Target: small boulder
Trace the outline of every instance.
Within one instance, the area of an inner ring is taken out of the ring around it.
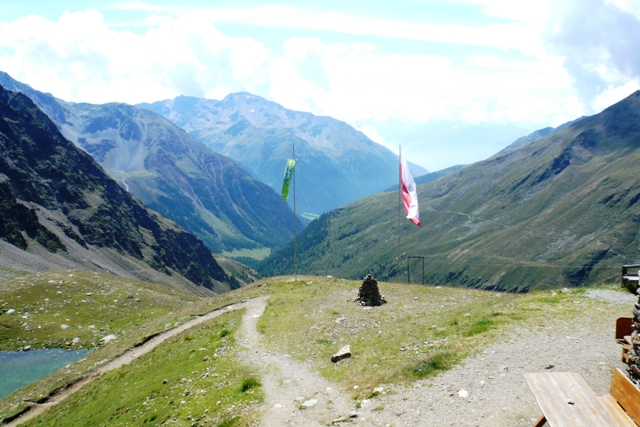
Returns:
[[[104,337],[99,341],[104,344],[105,344],[110,342],[116,339],[118,337],[115,335],[111,334]]]
[[[304,408],[308,408],[312,407],[316,405],[318,401],[317,399],[309,399],[301,404],[302,407]]]
[[[352,357],[351,356],[350,345],[345,345],[347,346],[342,347],[337,353],[331,356],[331,361],[335,363],[343,359]]]

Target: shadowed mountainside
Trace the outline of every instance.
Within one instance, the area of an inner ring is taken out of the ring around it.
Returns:
[[[236,280],[227,276],[201,241],[170,222],[151,212],[108,177],[89,155],[78,149],[61,135],[53,122],[26,95],[5,90],[0,85],[0,238],[9,244],[2,242],[2,264],[6,267],[38,272],[53,267],[77,268],[115,273],[183,288],[205,295],[223,292],[239,287]]]
[[[216,253],[238,249],[279,248],[293,238],[293,213],[271,188],[252,177],[229,158],[214,152],[173,124],[153,112],[125,104],[115,103],[100,105],[65,102],[16,81],[4,73],[0,73],[0,83],[9,89],[22,92],[31,98],[57,125],[64,136],[90,154],[119,184],[149,207],[175,222],[204,241],[207,246]],[[298,230],[303,227],[298,221]]]
[[[311,224],[298,238],[299,270],[305,273],[330,274],[341,277],[360,278],[371,272],[382,280],[406,280],[407,256],[423,256],[425,261],[425,282],[514,291],[561,286],[576,286],[616,279],[620,273],[620,264],[637,261],[640,214],[640,184],[637,174],[640,151],[640,91],[596,115],[586,118],[566,128],[517,149],[469,166],[435,181],[418,187],[422,225],[419,229],[403,219],[401,223],[401,268],[397,263],[398,201],[396,193],[378,194],[326,214]],[[291,272],[293,249],[288,246],[263,261],[259,270],[267,276]],[[410,267],[413,280],[421,281],[421,264],[414,259]]]

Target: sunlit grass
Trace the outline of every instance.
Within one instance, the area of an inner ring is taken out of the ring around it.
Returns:
[[[115,371],[103,375],[25,426],[54,426],[161,425],[168,423],[179,426],[204,425],[222,425],[247,426],[252,420],[253,407],[263,401],[260,385],[253,372],[237,360],[237,348],[233,335],[240,323],[242,311],[235,311],[223,315],[163,343],[152,352]],[[221,330],[232,331],[222,338]]]

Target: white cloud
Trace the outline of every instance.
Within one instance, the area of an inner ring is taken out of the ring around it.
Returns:
[[[384,137],[378,133],[376,127],[370,124],[366,124],[361,126],[357,127],[357,129],[367,136],[370,139],[388,148],[392,151],[395,152],[397,148],[394,144],[387,143]]]
[[[213,22],[226,22],[241,23],[261,27],[330,31],[338,33],[361,36],[375,36],[478,46],[494,47],[506,50],[518,50],[527,55],[539,52],[541,45],[535,34],[526,26],[518,22],[480,26],[468,26],[452,24],[415,23],[375,18],[368,18],[336,12],[320,13],[300,7],[267,6],[247,9],[221,8],[203,10],[198,13],[206,16]],[[538,7],[537,11],[545,9]]]
[[[168,11],[172,9],[167,7],[162,6],[154,5],[138,0],[127,2],[119,2],[112,5],[111,8],[118,10],[123,10],[144,11],[151,12]]]
[[[638,18],[640,0],[587,0],[567,2],[487,0],[457,0],[481,6],[485,15],[498,18],[493,25],[475,26],[400,22],[384,18],[368,18],[340,13],[313,13],[307,9],[270,6],[261,8],[192,10],[159,7],[138,1],[116,4],[116,8],[152,12],[135,32],[106,23],[101,13],[91,9],[61,15],[57,22],[33,15],[10,22],[0,22],[0,69],[28,84],[66,100],[99,103],[117,101],[133,103],[174,97],[180,94],[220,99],[229,93],[245,90],[271,99],[289,108],[327,115],[355,124],[375,141],[397,145],[397,141],[382,138],[377,123],[388,120],[410,124],[438,121],[559,124],[588,112],[596,112],[638,88],[640,25]],[[260,40],[261,29],[273,28],[323,30],[344,34],[449,43],[453,54],[399,53],[379,49],[373,42],[349,43],[328,42],[318,37],[290,37],[272,51]],[[218,30],[217,22],[252,24],[251,36],[233,37]],[[470,54],[476,46],[490,47]],[[455,50],[464,44],[465,52]]]
[[[592,104],[596,112],[600,112],[615,103],[627,97],[634,92],[640,90],[640,84],[636,81],[630,81],[622,85],[608,88],[599,94],[595,99]]]
[[[640,0],[605,0],[605,4],[613,4],[619,9],[633,15],[638,19],[640,19]]]
[[[545,42],[549,50],[564,57],[564,64],[577,91],[580,100],[588,113],[601,111],[604,102],[612,102],[628,95],[622,92],[638,87],[640,80],[640,51],[638,47],[640,40],[640,2],[636,0],[572,0],[553,4],[553,12],[545,33]],[[613,98],[620,95],[618,99]]]
[[[98,103],[116,101],[132,103],[176,96],[180,94],[203,96],[219,87],[241,89],[241,83],[233,85],[236,75],[238,80],[251,82],[249,68],[260,68],[254,62],[265,55],[263,46],[250,40],[234,39],[221,33],[208,21],[191,17],[178,20],[153,16],[147,20],[148,30],[143,34],[135,34],[128,31],[110,29],[105,23],[100,13],[93,9],[82,12],[64,13],[56,23],[34,15],[9,23],[0,23],[0,69],[40,90],[50,91],[63,99]]]
[[[440,55],[416,54],[412,55],[381,52],[374,45],[363,43],[326,43],[317,37],[292,38],[284,42],[284,54],[275,55],[262,43],[250,37],[234,38],[221,33],[211,20],[241,19],[234,10],[190,13],[177,18],[151,14],[144,23],[149,28],[142,34],[109,27],[99,12],[90,9],[84,12],[64,13],[57,22],[33,16],[0,25],[0,67],[18,79],[67,100],[99,103],[117,101],[134,103],[173,97],[179,94],[220,98],[231,92],[245,90],[270,98],[290,108],[328,115],[353,123],[365,120],[396,120],[411,122],[452,119],[474,122],[489,121],[504,122],[513,121],[548,122],[559,114],[571,118],[581,114],[560,58],[540,54],[526,59],[510,60],[498,55],[470,56],[456,60]],[[284,22],[287,26],[301,16],[298,10],[277,8],[252,9],[241,16],[250,22],[259,10],[264,23],[275,25]],[[357,24],[351,31],[383,34],[401,27],[398,23],[376,22],[334,16],[333,27],[344,29],[349,22]],[[314,26],[325,28],[329,24],[327,15],[320,15]],[[498,32],[493,36],[487,36],[493,29],[484,32],[488,39],[509,39]],[[453,40],[451,30],[439,38]],[[461,42],[473,36],[468,32],[460,37]],[[402,30],[408,33],[419,32],[417,27]],[[312,24],[303,15],[300,25]]]

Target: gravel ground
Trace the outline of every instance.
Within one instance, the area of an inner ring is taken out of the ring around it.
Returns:
[[[396,386],[387,387],[375,398],[361,402],[361,407],[356,409],[355,403],[344,390],[340,393],[338,388],[310,370],[307,366],[284,355],[269,354],[260,346],[259,337],[255,330],[255,319],[264,311],[263,307],[256,312],[247,311],[253,322],[246,323],[242,342],[251,349],[247,359],[263,369],[262,381],[266,396],[262,418],[257,425],[267,427],[328,425],[339,417],[354,413],[358,416],[332,425],[395,426],[487,426],[531,426],[542,414],[523,377],[526,372],[562,371],[579,372],[597,395],[607,394],[614,368],[625,369],[620,359],[621,348],[613,340],[615,320],[606,309],[585,313],[582,325],[566,324],[553,320],[552,315],[544,327],[515,329],[508,339],[486,348],[460,365],[434,378],[417,381],[406,387]],[[606,304],[627,305],[631,308],[635,298],[632,294],[605,290],[592,290],[587,295]],[[317,401],[313,406],[302,409],[300,404],[313,399]]]
[[[544,328],[528,329],[516,329],[509,340],[492,345],[453,369],[430,380],[419,381],[408,387],[390,389],[388,394],[368,402],[367,408],[385,408],[377,411],[370,410],[361,415],[366,425],[376,426],[532,426],[541,414],[540,410],[523,377],[524,373],[549,371],[560,372],[578,372],[598,396],[608,393],[613,370],[618,367],[624,371],[625,365],[620,361],[621,347],[614,342],[615,317],[604,315],[604,311],[585,313],[583,325],[569,325],[551,321]],[[628,305],[630,311],[636,299],[632,294],[607,290],[590,290],[588,296],[610,304]]]

